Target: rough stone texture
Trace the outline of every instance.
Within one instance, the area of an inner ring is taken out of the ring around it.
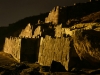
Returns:
[[[58,24],[55,28],[55,37],[61,37],[62,25],[61,23],[59,26]]]
[[[19,36],[20,37],[24,37],[31,38],[32,36],[33,27],[30,25],[30,23],[25,27],[27,28],[23,29]]]
[[[78,29],[91,30],[97,28],[99,28],[100,27],[100,23],[78,23],[80,24],[76,24],[70,28],[73,29]]]
[[[33,38],[37,38],[39,35],[40,37],[42,32],[41,31],[41,26],[39,26],[35,29],[34,33]]]
[[[65,35],[67,36],[68,35],[72,36],[73,35],[73,31],[71,30],[69,29],[71,28],[62,28],[62,35],[66,34]]]
[[[65,24],[66,23],[68,14],[67,15],[66,7],[65,6],[61,7],[62,6],[58,6],[54,7],[52,11],[51,10],[48,16],[48,17],[45,18],[45,23],[53,23],[51,24],[55,25],[63,23]]]
[[[100,38],[99,40],[100,36],[99,33],[100,35],[100,23],[80,23],[82,24],[77,24],[71,27],[71,29],[75,29],[73,30],[74,32],[74,36],[72,36],[74,41],[74,47],[78,55],[83,62],[85,66],[85,67],[89,67],[93,68],[96,67],[100,67],[100,63],[99,65],[100,61]]]
[[[40,39],[32,38],[26,38],[28,39],[20,38],[7,38],[5,39],[4,52],[12,54],[12,55],[16,60],[20,62],[21,61],[29,61],[33,62],[38,61],[41,65],[50,66],[50,65],[53,60],[61,63],[66,69],[67,70],[73,66],[75,64],[76,60],[75,58],[78,57],[77,55],[78,54],[80,58],[80,59],[84,58],[84,59],[92,61],[90,62],[95,62],[95,63],[100,61],[99,58],[99,43],[100,41],[97,41],[99,37],[100,29],[99,31],[100,25],[99,23],[84,23],[82,24],[77,24],[69,28],[62,28],[62,24],[55,26],[55,38],[49,37],[51,36],[46,36],[45,38],[41,37],[41,41]],[[41,35],[40,30],[41,32],[41,28],[39,25],[34,32],[34,36],[36,36]],[[67,38],[63,37],[62,37],[64,33],[65,35],[66,34]],[[73,42],[70,38],[73,37],[74,43]],[[45,32],[49,33],[50,32],[44,31]],[[86,34],[88,38],[85,37]],[[68,35],[70,35],[70,37],[69,39],[69,36],[67,36]],[[94,39],[95,41],[95,42],[93,41]],[[85,33],[80,33],[83,32]],[[45,33],[44,35],[46,35]],[[74,44],[74,46],[72,45]],[[39,58],[38,56],[39,54]],[[92,30],[94,31],[91,31]],[[81,36],[83,37],[80,37]],[[75,38],[76,37],[78,38]],[[95,38],[96,37],[98,38]],[[77,54],[76,53],[77,51]]]
[[[39,39],[30,38],[24,39],[26,38],[20,38],[14,37],[16,38],[5,38],[5,42],[4,49],[3,48],[4,52],[11,54],[18,62],[26,61],[30,62],[34,62],[38,61],[38,56],[39,50],[38,52],[40,43]]]
[[[18,39],[18,40],[6,38],[4,48],[4,52],[12,54],[15,59],[19,61],[37,61],[42,65],[46,66],[50,66],[52,61],[60,62],[62,66],[64,66],[66,70],[70,70],[77,65],[76,60],[77,62],[76,58],[80,57],[81,60],[86,62],[87,63],[91,66],[95,66],[95,65],[100,67],[100,35],[100,24],[94,23],[88,23],[78,24],[76,23],[85,22],[100,22],[100,20],[99,18],[95,19],[96,16],[92,17],[91,17],[92,13],[99,11],[100,11],[100,2],[93,2],[98,0],[90,0],[90,2],[86,3],[75,3],[74,6],[69,6],[64,8],[64,7],[62,8],[58,6],[53,9],[45,19],[45,23],[40,20],[39,19],[38,24],[33,25],[38,28],[34,29],[35,31],[33,36],[32,31],[33,29],[29,23],[26,28],[23,30],[19,36],[19,37],[26,37],[31,39]],[[43,32],[42,36],[46,38],[41,38],[41,41],[40,41],[36,39],[32,39],[31,38],[36,38],[39,36],[41,36],[41,28]],[[41,16],[37,16],[33,18],[35,22],[35,19],[42,18],[42,14]],[[48,36],[45,37],[45,35],[52,35],[52,37],[54,37],[55,35],[56,38],[52,38]],[[14,25],[12,25],[11,30],[12,30]],[[63,37],[65,34],[66,38]],[[53,36],[54,32],[56,34]],[[62,28],[62,27],[66,27],[67,28]],[[53,31],[55,28],[55,32]],[[32,19],[27,18],[30,20]],[[92,18],[93,19],[88,19],[91,18]],[[19,21],[18,25],[20,23]],[[24,23],[25,22],[21,23],[24,24]],[[15,25],[17,25],[16,22]],[[14,30],[17,32],[16,30],[18,29]],[[92,32],[89,31],[93,30],[92,31]],[[19,33],[18,31],[17,35]],[[34,23],[33,21],[32,24]],[[71,36],[66,36],[69,35]],[[38,55],[39,52],[39,57]],[[89,15],[90,13],[91,15]],[[10,30],[9,28],[8,30]],[[74,33],[74,37],[73,35]],[[73,37],[73,41],[72,39]],[[73,42],[74,39],[74,43]],[[74,46],[72,45],[74,44]],[[78,54],[78,56],[76,55]],[[53,69],[55,69],[54,67]],[[77,25],[74,25],[75,24]],[[39,25],[41,26],[38,26]],[[15,34],[16,36],[16,33]],[[77,54],[76,53],[77,51]]]
[[[39,57],[38,62],[41,64],[39,65],[50,66],[53,60],[57,62],[59,62],[64,66],[66,70],[69,70],[71,67],[72,66],[76,63],[75,62],[73,63],[71,62],[73,57],[75,57],[73,58],[77,57],[77,55],[74,49],[71,45],[71,41],[72,42],[70,38],[63,38],[65,37],[61,38],[52,38],[49,36],[47,36],[43,39],[42,37],[39,50]]]
[[[3,48],[4,52],[11,54],[19,63],[20,61],[20,57],[21,43],[21,39],[16,37],[15,38],[11,37],[12,38],[5,38],[4,50]]]
[[[62,37],[63,36],[63,37],[67,37],[67,35],[72,36],[73,35],[73,30],[71,30],[70,28],[64,28],[62,27],[62,24],[58,25],[55,27],[55,37]],[[65,35],[65,36],[64,35]]]
[[[45,23],[47,23],[58,24],[59,12],[60,7],[58,6],[56,7],[49,13],[48,17],[45,18]]]
[[[99,65],[100,61],[100,41],[99,37],[100,39],[99,33],[100,35],[100,31],[88,30],[80,30],[82,29],[78,30],[77,31],[75,34],[74,39],[73,37],[74,41],[74,47],[77,53],[81,60],[85,62],[85,65],[88,64],[87,66],[92,67],[92,68],[95,67],[100,67],[100,63]]]

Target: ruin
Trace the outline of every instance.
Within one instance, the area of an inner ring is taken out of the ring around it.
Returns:
[[[66,69],[66,70],[70,70],[68,69],[72,67],[71,66],[75,65],[75,63],[70,63],[72,64],[68,63],[73,60],[74,56],[76,58],[78,57],[73,47],[71,47],[72,44],[71,37],[66,37],[68,36],[64,37],[63,34],[70,35],[69,34],[69,30],[68,29],[64,28],[62,28],[60,24],[60,27],[59,25],[55,27],[55,36],[53,38],[49,35],[45,35],[45,37],[43,37],[40,35],[44,32],[41,32],[41,27],[39,26],[34,30],[34,34],[32,34],[32,27],[31,29],[31,25],[28,24],[25,29],[23,29],[20,36],[18,37],[10,37],[5,38],[4,51],[4,52],[9,53],[19,62],[25,61],[32,62],[39,62],[40,64],[41,65],[50,66],[53,60],[54,60],[61,63]],[[29,32],[28,37],[26,31],[31,31],[31,32]],[[60,35],[58,31],[62,32],[61,33]],[[67,30],[68,30],[68,34],[67,34]],[[49,55],[48,53],[49,50]],[[46,54],[46,59],[45,57]],[[29,35],[30,33],[31,35]]]
[[[10,54],[19,62],[25,61],[34,62],[39,61],[35,58],[39,57],[37,56],[38,54],[38,49],[40,42],[39,44],[40,39],[28,38],[23,38],[15,37],[11,37],[9,38],[5,38],[4,51],[5,52]]]
[[[30,24],[30,22],[23,31],[22,29],[22,31],[19,36],[20,37],[24,37],[31,38],[32,36],[32,32],[33,28]]]
[[[4,52],[9,53],[19,62],[25,61],[32,62],[37,62],[41,64],[39,65],[50,66],[52,62],[52,61],[56,61],[61,63],[65,68],[68,71],[70,71],[72,68],[74,66],[80,62],[81,60],[79,59],[79,55],[77,53],[77,44],[73,42],[75,42],[74,36],[75,37],[76,35],[80,35],[80,33],[86,30],[86,31],[88,30],[92,30],[94,29],[96,31],[98,27],[99,29],[100,24],[98,23],[85,23],[81,24],[77,24],[75,25],[70,28],[64,28],[63,29],[62,24],[58,25],[54,27],[55,29],[55,33],[54,37],[53,37],[49,35],[45,35],[45,37],[42,37],[43,32],[41,32],[41,27],[39,26],[34,30],[34,34],[30,33],[33,34],[31,35],[36,37],[26,37],[25,38],[24,33],[23,35],[24,37],[9,37],[5,38],[4,51]],[[25,27],[25,32],[27,31]],[[94,28],[93,27],[95,26],[98,26]],[[26,32],[25,36],[27,34]],[[30,29],[29,31],[31,31]]]
[[[78,23],[77,17],[78,15],[78,18],[83,16],[85,13],[85,15],[89,14],[89,13],[94,11],[98,11],[98,9],[93,10],[89,9],[92,11],[85,11],[81,10],[81,6],[84,10],[87,6],[88,4],[84,3],[84,4],[75,4],[74,6],[62,7],[58,6],[53,9],[49,14],[48,17],[46,17],[44,22],[41,22],[41,20],[38,20],[38,23],[35,25],[28,24],[25,28],[26,29],[22,29],[21,34],[20,32],[19,37],[6,37],[3,51],[10,54],[19,62],[25,61],[32,62],[37,62],[41,65],[48,66],[50,66],[53,60],[54,61],[61,63],[64,66],[67,71],[70,71],[72,68],[77,66],[77,63],[78,65],[80,61],[84,61],[84,59],[92,61],[93,62],[88,62],[90,63],[95,62],[95,64],[100,62],[99,56],[97,57],[99,50],[96,45],[100,43],[96,43],[95,47],[90,47],[94,45],[89,43],[91,43],[90,39],[89,41],[90,36],[89,31],[93,30],[93,33],[97,32],[98,34],[100,30],[100,23]],[[90,6],[88,6],[92,8],[91,6],[94,5],[92,2],[95,0],[88,2],[91,3]],[[93,9],[99,6],[97,5],[96,4]],[[89,48],[85,45],[89,44]],[[93,61],[92,58],[97,59]],[[81,53],[81,49],[84,50]],[[93,38],[94,40],[94,36],[93,35]],[[86,44],[84,43],[89,42]],[[89,33],[89,34],[87,34],[85,33]],[[96,37],[98,37],[97,35]],[[87,38],[88,36],[89,38]],[[80,49],[80,45],[81,47]],[[85,8],[84,6],[85,5]],[[73,10],[70,10],[71,9]],[[77,12],[74,12],[75,11]],[[81,12],[78,12],[79,11]],[[78,38],[75,38],[76,37]],[[81,41],[83,42],[80,42]]]
[[[54,8],[49,14],[47,18],[45,18],[45,23],[47,23],[58,24],[59,20],[59,17],[60,7],[58,6]]]
[[[76,58],[78,59],[78,56],[75,51],[72,43],[72,39],[70,37],[64,38],[65,37],[57,38],[52,38],[49,36],[45,36],[47,37],[40,39],[42,40],[40,46],[39,51],[38,62],[41,64],[39,65],[50,66],[52,62],[53,61],[60,62],[65,68],[66,70],[70,70],[71,69],[73,65],[74,65],[79,61],[74,61],[74,63],[72,63],[73,59]]]
[[[5,42],[3,51],[10,54],[19,62],[20,62],[20,55],[21,43],[21,39],[17,37],[13,38],[15,37],[11,37],[9,38],[5,38]]]

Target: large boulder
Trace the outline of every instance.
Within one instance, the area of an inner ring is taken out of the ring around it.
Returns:
[[[84,63],[86,67],[97,68],[95,67],[100,67],[100,63],[99,65],[100,61],[100,38],[99,40],[100,36],[99,37],[100,32],[99,31],[89,30],[80,30],[82,29],[79,30],[76,32],[74,38],[73,36],[74,42],[74,47],[76,51],[76,52],[80,58],[83,62],[83,65]]]

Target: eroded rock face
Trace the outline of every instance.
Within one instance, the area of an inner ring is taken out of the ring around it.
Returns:
[[[100,63],[99,65],[100,61],[100,41],[99,37],[100,39],[99,33],[100,35],[100,31],[88,30],[82,30],[84,31],[80,30],[78,34],[77,33],[73,39],[74,39],[74,46],[77,53],[81,60],[85,62],[85,65],[88,64],[87,66],[92,67],[100,67]]]

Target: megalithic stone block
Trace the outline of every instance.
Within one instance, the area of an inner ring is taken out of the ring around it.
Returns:
[[[70,37],[66,38],[63,37],[59,38],[50,38],[49,36],[45,36],[47,37],[45,38],[40,39],[42,40],[42,44],[40,45],[39,52],[38,63],[39,61],[40,65],[49,66],[51,65],[52,61],[60,62],[65,68],[67,71],[70,70],[74,65],[75,67],[76,61],[73,61],[73,59],[76,60],[74,59],[79,57],[78,56],[75,51],[73,46],[73,42],[71,38]]]

